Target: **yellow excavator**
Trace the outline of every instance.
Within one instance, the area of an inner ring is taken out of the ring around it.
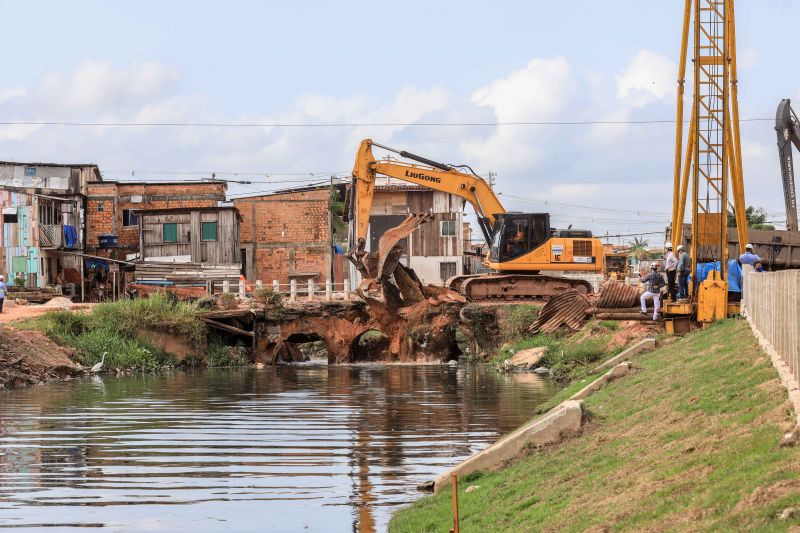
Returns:
[[[603,270],[603,243],[586,230],[560,230],[551,228],[549,214],[507,212],[489,185],[468,166],[443,164],[408,152],[394,149],[366,139],[361,142],[354,165],[350,204],[355,231],[355,243],[347,255],[365,278],[384,278],[391,274],[398,262],[400,253],[394,244],[430,218],[425,214],[417,214],[408,218],[400,225],[386,232],[378,250],[368,254],[365,249],[376,176],[386,176],[457,196],[470,203],[476,211],[479,226],[490,248],[485,264],[494,272],[487,274],[457,276],[448,280],[448,286],[473,301],[499,299],[526,299],[547,298],[572,288],[583,294],[592,292],[592,285],[586,280],[540,274],[544,272],[576,272],[597,273]],[[396,160],[376,160],[372,151],[373,147],[392,152],[413,163]]]

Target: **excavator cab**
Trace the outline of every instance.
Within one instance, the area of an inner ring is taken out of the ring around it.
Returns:
[[[506,213],[497,215],[490,253],[490,260],[494,262],[501,262],[510,260],[521,256],[543,244],[550,237],[550,219],[547,213],[522,214],[516,213]]]

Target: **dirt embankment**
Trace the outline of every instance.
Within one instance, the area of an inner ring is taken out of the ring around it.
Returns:
[[[3,327],[0,331],[0,388],[11,388],[26,385],[30,385],[50,380],[67,378],[75,376],[83,372],[82,368],[70,359],[71,350],[58,345],[41,333],[33,331],[20,331]]]

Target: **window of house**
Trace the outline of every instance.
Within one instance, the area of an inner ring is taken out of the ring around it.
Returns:
[[[446,220],[441,222],[441,236],[446,237],[452,236],[456,236],[456,221],[450,221]]]
[[[99,212],[103,212],[104,210],[104,204],[103,202],[99,202],[97,205],[97,211]]]
[[[201,241],[217,241],[217,231],[218,227],[217,222],[201,222]]]
[[[162,242],[178,242],[178,232],[177,223],[164,223],[162,227]]]
[[[447,281],[448,279],[457,275],[457,266],[456,262],[440,262],[440,278],[443,283]]]
[[[13,256],[12,261],[12,271],[15,273],[28,273],[28,256]]]
[[[18,214],[16,213],[10,214],[4,213],[3,216],[3,223],[11,223],[15,224],[18,223]]]
[[[123,209],[122,212],[123,226],[127,227],[134,226],[138,226],[138,216],[135,210]]]
[[[24,175],[27,177],[35,177],[37,173],[36,167],[34,166],[26,166],[24,169]]]

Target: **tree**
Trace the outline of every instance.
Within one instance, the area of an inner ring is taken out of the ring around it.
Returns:
[[[766,210],[762,207],[756,208],[753,206],[748,206],[745,211],[748,227],[755,229],[775,230],[775,226],[771,224],[767,223],[767,215]],[[732,211],[728,211],[728,227],[736,227],[736,219],[734,214]]]
[[[332,186],[330,189],[329,204],[333,228],[332,229],[336,242],[341,243],[346,243],[347,240],[348,226],[343,219],[345,212],[345,207],[344,202],[341,198],[338,189]]]
[[[648,256],[647,247],[648,249],[648,240],[637,236],[638,237],[634,237],[634,241],[630,248],[630,252],[640,261]]]

